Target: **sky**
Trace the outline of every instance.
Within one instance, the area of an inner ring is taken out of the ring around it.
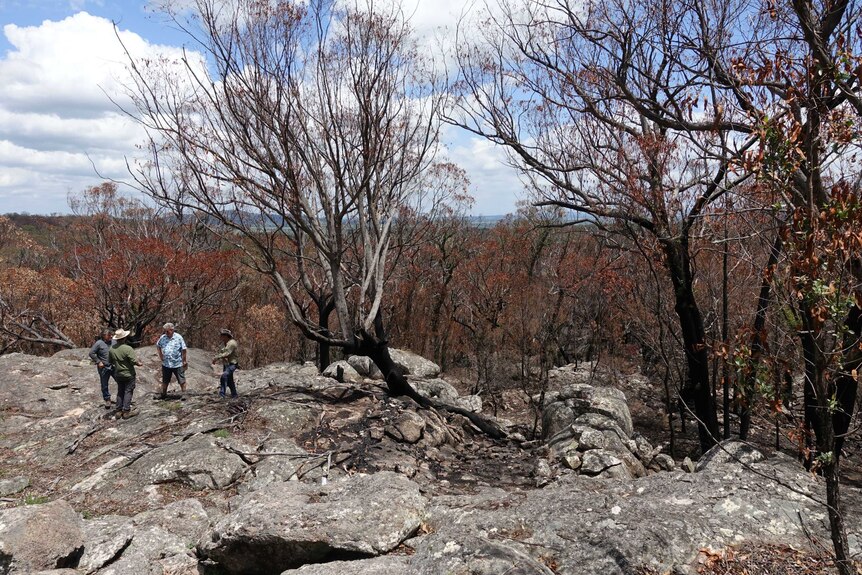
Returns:
[[[123,101],[120,85],[124,77],[124,56],[112,23],[116,21],[124,44],[138,57],[160,53],[177,53],[185,38],[146,8],[145,0],[0,0],[0,214],[12,212],[38,214],[69,213],[68,197],[107,180],[128,180],[127,163],[139,155],[137,147],[143,140],[142,132],[110,100]],[[449,125],[442,131],[448,158],[467,171],[474,200],[473,215],[501,215],[515,211],[517,201],[523,198],[523,186],[514,170],[505,164],[505,155],[501,148]],[[461,0],[404,0],[417,3],[406,8],[417,31],[429,37],[453,30],[464,4]]]

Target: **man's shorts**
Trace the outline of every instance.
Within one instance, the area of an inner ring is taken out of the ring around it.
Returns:
[[[167,385],[171,381],[172,375],[175,375],[178,383],[181,386],[185,385],[186,381],[183,368],[182,367],[172,368],[162,365],[162,384]]]

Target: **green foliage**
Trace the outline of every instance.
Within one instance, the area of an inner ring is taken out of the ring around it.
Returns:
[[[213,433],[214,437],[221,438],[228,438],[230,435],[229,431],[225,429],[218,429]]]
[[[45,496],[29,495],[25,497],[24,502],[25,505],[37,505],[45,503],[49,501],[49,497]]]
[[[771,380],[771,366],[769,362],[762,359],[754,359],[751,348],[745,345],[739,345],[733,355],[732,362],[737,374],[737,379],[739,383],[741,392],[749,402],[758,397],[765,397],[772,398],[775,392]],[[751,387],[746,388],[746,382],[751,382]]]
[[[817,455],[816,460],[820,465],[827,465],[833,462],[834,458],[834,451],[827,451],[821,453]]]

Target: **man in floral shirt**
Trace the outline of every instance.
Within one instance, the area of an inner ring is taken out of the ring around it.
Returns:
[[[187,356],[187,347],[183,338],[180,334],[175,332],[175,327],[173,323],[166,323],[163,327],[164,331],[157,343],[157,350],[162,363],[162,376],[161,399],[166,398],[168,386],[172,378],[174,374],[183,393],[186,389],[185,371],[188,367]]]

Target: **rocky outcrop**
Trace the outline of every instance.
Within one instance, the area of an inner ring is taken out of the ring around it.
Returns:
[[[674,467],[668,456],[658,458],[660,448],[655,450],[643,436],[634,433],[631,415],[624,394],[616,388],[591,385],[585,381],[597,382],[588,367],[567,367],[549,371],[549,379],[562,386],[560,390],[547,393],[544,397],[542,415],[543,435],[551,449],[551,454],[559,460],[565,468],[585,475],[615,478],[631,478],[644,476],[650,471],[669,470]],[[533,399],[539,403],[539,396]]]
[[[189,369],[189,394],[180,402],[153,399],[158,364],[149,357],[135,401],[141,415],[125,422],[105,418],[93,367],[72,352],[54,358],[0,357],[0,368],[17,375],[0,392],[0,453],[8,494],[0,499],[0,573],[51,573],[55,575],[247,573],[358,574],[517,573],[526,574],[635,573],[642,565],[686,575],[699,551],[741,542],[803,544],[811,536],[827,540],[822,482],[788,458],[765,455],[744,444],[725,443],[690,467],[691,473],[656,471],[675,468],[673,460],[628,426],[625,397],[612,389],[601,371],[566,368],[552,374],[561,387],[548,393],[543,416],[548,434],[544,441],[490,440],[461,415],[421,407],[411,400],[387,396],[378,383],[336,384],[309,365],[277,364],[239,373],[240,400],[226,402],[215,397],[216,373],[204,366]],[[842,494],[852,553],[860,552],[862,501],[859,490],[846,485]],[[444,403],[462,400],[446,381],[410,377],[419,390]]]
[[[511,572],[544,573],[536,564],[553,565],[555,574],[598,573],[616,575],[631,574],[636,566],[650,566],[662,572],[695,573],[688,568],[701,548],[716,549],[749,540],[780,542],[805,541],[805,525],[824,533],[826,519],[825,510],[809,496],[821,491],[816,479],[788,459],[778,458],[770,463],[755,464],[752,472],[739,464],[716,464],[695,475],[678,472],[651,475],[637,480],[595,480],[572,474],[542,489],[519,493],[488,489],[474,495],[468,506],[458,497],[437,497],[431,502],[427,522],[431,533],[413,543],[417,552],[410,557],[410,566],[422,567],[420,573],[445,573],[448,566],[467,563],[492,542],[518,552],[509,554]],[[577,520],[562,510],[577,510]]]

